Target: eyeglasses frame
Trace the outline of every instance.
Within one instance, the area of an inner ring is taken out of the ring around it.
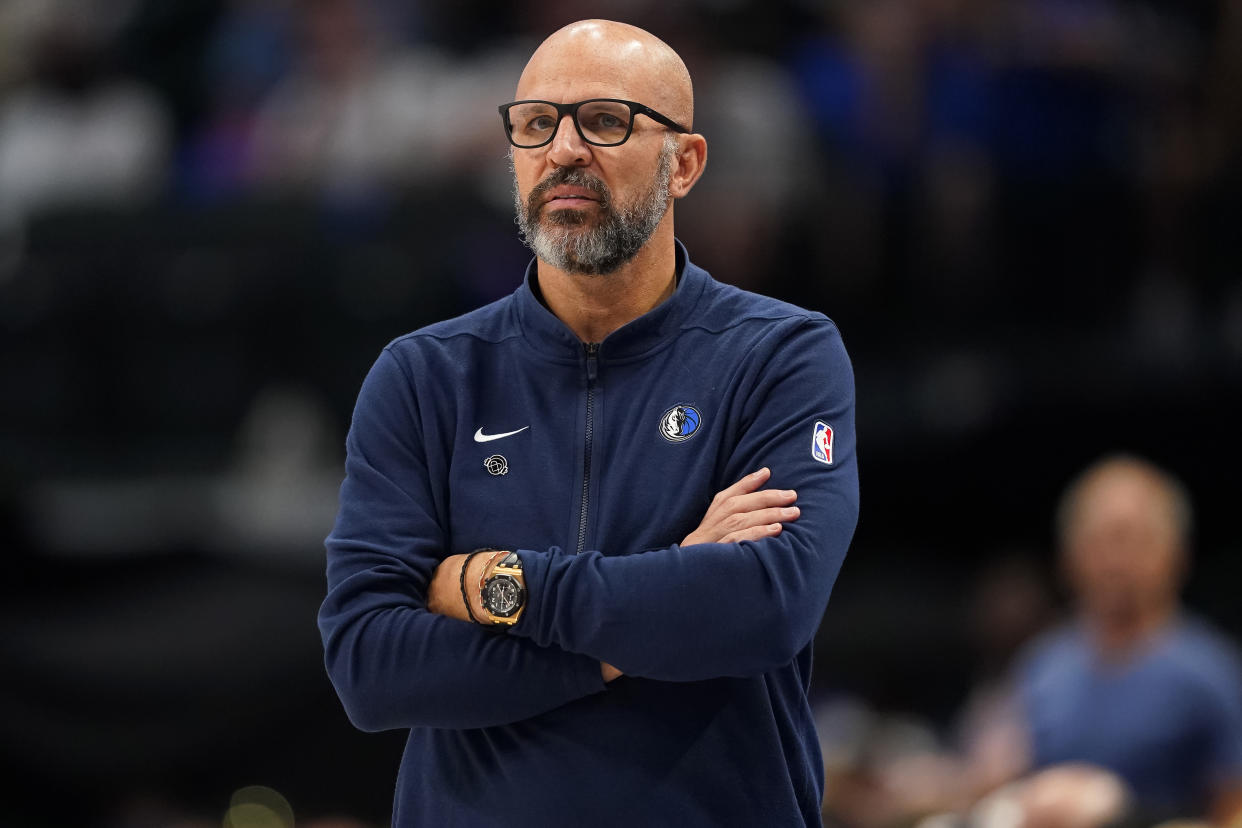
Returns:
[[[608,98],[592,98],[572,103],[559,103],[535,99],[523,99],[500,105],[498,109],[507,138],[513,146],[522,149],[534,149],[548,145],[553,141],[565,116],[570,117],[575,129],[583,141],[594,146],[607,147],[619,146],[627,142],[632,133],[636,116],[641,114],[678,133],[688,134],[692,131],[646,105],[622,99]],[[630,110],[631,115],[625,136],[621,140],[611,143],[603,143],[589,139],[584,133],[577,119],[578,110],[583,104],[602,102],[625,104]],[[516,143],[512,135],[512,125],[509,118],[509,111],[513,106],[532,103],[546,104],[556,109],[557,115],[556,125],[547,139],[541,143],[527,146]]]

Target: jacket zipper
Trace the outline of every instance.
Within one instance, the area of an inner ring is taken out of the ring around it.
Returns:
[[[580,515],[578,531],[577,554],[581,554],[585,551],[589,506],[589,492],[591,477],[591,462],[592,456],[595,383],[597,376],[597,359],[599,348],[599,343],[584,343],[586,359],[587,377],[587,390],[585,420],[585,441]]]

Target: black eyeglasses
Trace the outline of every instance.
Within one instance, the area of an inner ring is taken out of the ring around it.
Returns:
[[[647,106],[635,102],[617,99],[600,98],[571,103],[558,103],[536,100],[523,100],[501,105],[499,110],[507,136],[513,145],[520,148],[534,148],[546,145],[552,141],[565,115],[571,116],[578,132],[585,142],[598,146],[616,146],[624,143],[631,135],[635,116],[641,114],[678,133],[690,133],[688,129]]]

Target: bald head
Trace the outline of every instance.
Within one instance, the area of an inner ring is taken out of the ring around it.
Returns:
[[[1130,622],[1161,616],[1175,603],[1184,571],[1191,520],[1189,500],[1180,484],[1171,476],[1143,459],[1127,456],[1111,456],[1091,466],[1066,490],[1057,518],[1066,573],[1087,615]]]
[[[1059,505],[1057,516],[1057,527],[1063,546],[1071,543],[1076,533],[1082,530],[1097,515],[1116,515],[1137,521],[1141,518],[1154,524],[1170,543],[1180,547],[1188,543],[1192,527],[1191,508],[1188,495],[1180,482],[1150,462],[1131,455],[1112,455],[1098,461],[1083,472],[1066,490]]]
[[[645,104],[686,127],[693,127],[693,90],[689,73],[683,61],[671,47],[645,30],[628,24],[604,20],[585,20],[568,25],[548,37],[532,55],[518,82],[516,98],[569,102],[596,97],[620,98]]]

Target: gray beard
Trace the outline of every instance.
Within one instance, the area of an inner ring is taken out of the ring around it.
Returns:
[[[590,275],[602,275],[614,272],[636,255],[651,237],[668,208],[672,163],[677,147],[675,137],[667,136],[658,159],[656,175],[646,193],[629,207],[617,209],[607,184],[579,168],[561,167],[538,184],[524,201],[514,181],[516,219],[523,241],[539,259],[565,272]],[[587,188],[600,197],[598,220],[593,223],[589,211],[572,209],[552,210],[540,221],[541,199],[547,191],[561,184]]]

